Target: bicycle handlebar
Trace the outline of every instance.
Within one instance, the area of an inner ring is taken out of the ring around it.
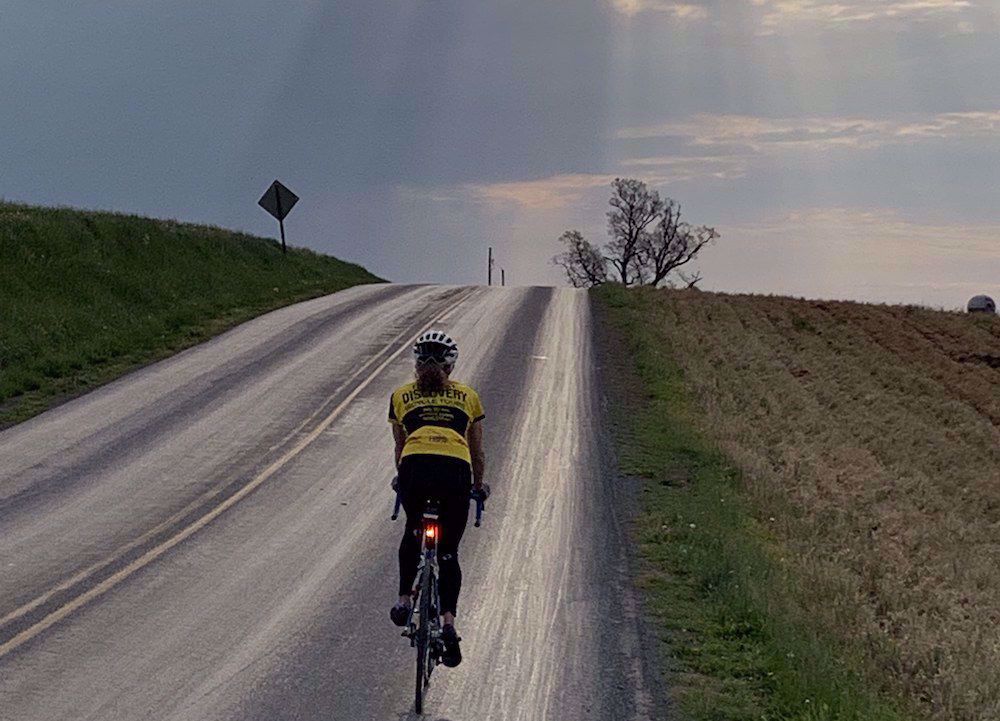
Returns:
[[[476,514],[475,527],[480,528],[485,505],[485,499],[482,493],[473,490],[470,497],[476,501]]]
[[[482,494],[474,489],[470,493],[470,498],[476,501],[476,512],[475,527],[481,527],[482,517],[485,507],[485,499]],[[399,513],[401,506],[401,498],[398,487],[398,476],[393,478],[391,486],[395,492],[395,502],[391,520],[394,521],[398,519]]]

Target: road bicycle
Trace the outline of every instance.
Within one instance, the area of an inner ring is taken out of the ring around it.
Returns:
[[[437,556],[437,546],[440,535],[437,502],[428,500],[420,525],[422,544],[417,574],[411,594],[413,599],[410,615],[402,636],[409,639],[411,647],[416,648],[417,654],[415,693],[415,713],[423,714],[423,702],[434,668],[441,662],[444,651],[444,644],[441,637],[439,590],[439,570]],[[476,512],[475,527],[480,527],[485,503],[485,495],[473,490],[470,497],[476,501]],[[393,479],[392,486],[396,492],[395,505],[391,520],[395,521],[398,517],[401,505],[397,479]]]

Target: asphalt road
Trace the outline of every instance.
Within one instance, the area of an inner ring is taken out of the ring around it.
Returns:
[[[386,418],[389,393],[412,375],[407,343],[428,325],[446,328],[462,347],[456,377],[476,386],[484,400],[489,476],[494,491],[482,529],[468,529],[462,548],[464,583],[458,624],[466,660],[458,669],[437,669],[426,705],[426,718],[494,720],[649,719],[655,715],[651,671],[643,659],[635,598],[629,586],[621,510],[627,496],[609,473],[586,295],[571,290],[369,286],[281,309],[0,434],[0,720],[404,719],[412,717],[414,654],[386,616],[395,596],[396,550],[403,522],[390,523],[391,438]]]

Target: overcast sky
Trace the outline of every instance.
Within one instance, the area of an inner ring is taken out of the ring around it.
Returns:
[[[493,0],[284,0],[106,0],[100,3],[6,0],[0,8],[0,194],[10,200],[125,211],[209,223],[275,236],[276,224],[255,201],[276,176],[303,198],[286,223],[290,242],[345,257],[397,282],[482,282],[488,244],[515,284],[562,283],[550,261],[562,231],[573,227],[602,242],[610,180],[617,175],[639,177],[681,203],[690,222],[717,226],[723,237],[699,263],[708,289],[960,306],[975,292],[1000,292],[1000,0]]]

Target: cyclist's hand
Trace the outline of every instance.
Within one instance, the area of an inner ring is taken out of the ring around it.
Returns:
[[[391,482],[391,486],[392,490],[398,492],[399,488],[399,480],[398,475],[394,476]]]
[[[475,484],[473,491],[473,497],[483,501],[487,500],[490,496],[491,492],[490,486],[486,482],[481,484]]]

